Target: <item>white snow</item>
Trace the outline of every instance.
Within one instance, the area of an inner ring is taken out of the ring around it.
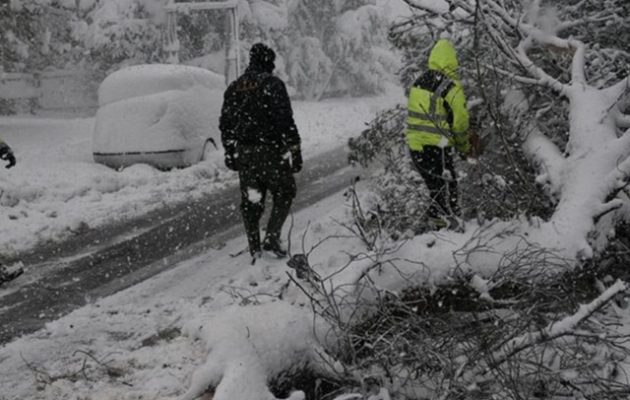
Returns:
[[[229,257],[247,244],[244,236],[228,242],[223,249],[202,254],[125,291],[93,303],[46,325],[45,329],[13,341],[0,349],[1,386],[9,398],[50,399],[66,398],[75,399],[87,398],[112,400],[177,398],[192,399],[210,386],[216,387],[215,400],[237,399],[245,400],[274,399],[265,383],[280,370],[309,366],[326,374],[338,370],[338,364],[322,350],[336,344],[327,324],[314,316],[309,298],[289,280],[284,260],[264,258],[251,267],[247,256]],[[471,283],[480,293],[488,293],[487,278],[509,262],[515,249],[545,241],[535,220],[492,221],[481,226],[469,221],[463,233],[440,231],[413,237],[383,257],[366,251],[361,240],[348,234],[338,221],[349,221],[350,211],[339,193],[295,215],[291,250],[317,248],[309,254],[309,262],[320,276],[331,278],[325,286],[333,289],[340,320],[350,323],[362,313],[351,315],[347,306],[361,300],[368,310],[375,289],[397,292],[411,285],[438,285],[459,274],[474,276]],[[33,150],[32,166],[22,164],[5,174],[42,174],[49,185],[42,184],[33,196],[23,195],[13,207],[17,216],[23,206],[43,206],[38,197],[46,199],[57,189],[63,195],[74,180],[60,159],[71,157],[69,169],[84,168],[92,178],[108,176],[110,186],[121,185],[108,201],[92,202],[113,211],[116,201],[123,204],[131,198],[116,193],[127,190],[142,198],[150,190],[150,195],[136,203],[149,210],[154,205],[148,200],[172,189],[182,179],[188,179],[192,187],[178,200],[186,200],[216,188],[208,184],[207,178],[196,176],[194,171],[221,171],[214,185],[233,183],[234,174],[225,171],[220,158],[213,166],[205,162],[182,171],[158,172],[143,165],[116,172],[94,165],[74,154],[85,154],[86,136],[81,127],[89,126],[92,120],[54,121],[5,119],[10,135],[7,140],[14,141],[18,158]],[[389,102],[401,100],[398,94],[387,100],[382,98],[295,104],[297,124],[303,136],[305,157],[331,149],[360,130],[375,110]],[[53,146],[42,148],[37,138],[57,138],[48,142],[62,148],[74,142],[74,150],[64,153]],[[363,290],[354,290],[367,275],[373,284]],[[42,165],[36,155],[47,154],[51,165]],[[131,187],[121,180],[125,177],[143,182]],[[290,398],[294,400],[303,398],[298,386]],[[78,206],[88,214],[95,208]],[[61,177],[65,178],[65,185],[55,186]],[[389,397],[385,391],[376,399]],[[57,168],[58,176],[48,173]],[[353,253],[363,255],[351,260]],[[14,242],[22,243],[26,235]]]
[[[314,319],[309,299],[288,279],[285,261],[265,257],[251,267],[246,256],[234,258],[228,255],[245,246],[245,237],[229,241],[222,250],[214,250],[182,263],[136,286],[77,310],[67,316],[46,325],[45,329],[13,341],[0,349],[0,363],[5,372],[0,377],[0,385],[9,398],[43,400],[92,398],[100,400],[157,399],[193,399],[210,385],[217,388],[214,399],[273,400],[265,385],[268,378],[287,367],[299,368],[308,365],[324,373],[340,370],[338,364],[323,352],[321,344],[334,349],[334,335],[328,335],[327,325],[321,319]],[[350,210],[339,193],[295,215],[294,248],[310,249],[317,244],[318,248],[310,254],[309,261],[321,276],[332,274],[349,261],[350,255],[366,251],[359,239],[348,236],[338,222],[349,219]],[[438,282],[453,272],[450,268],[435,269],[457,254],[457,247],[474,233],[476,226],[469,226],[466,233],[439,232],[413,238],[403,249],[388,256],[399,261],[410,257],[423,261],[421,265],[396,261],[396,268],[385,268],[371,275],[380,288],[396,291],[415,282]],[[353,263],[334,280],[348,288],[347,297],[354,297],[350,283],[377,261],[368,258]],[[482,291],[486,289],[481,271],[476,286]],[[290,399],[303,398],[297,386]],[[497,225],[489,230],[505,232],[508,227]],[[478,257],[500,256],[499,250]],[[387,391],[373,399],[388,399]],[[300,242],[306,229],[305,243]]]
[[[293,286],[284,295],[292,303],[276,302],[251,309],[239,306],[269,302],[281,283],[288,281],[283,261],[261,259],[255,269],[242,259],[229,257],[245,245],[243,237],[230,243],[221,251],[212,251],[125,292],[89,305],[47,325],[45,329],[4,346],[0,351],[2,395],[12,398],[48,399],[89,397],[95,399],[151,399],[179,396],[217,377],[211,373],[218,359],[230,364],[215,399],[232,399],[236,390],[246,390],[257,399],[270,374],[283,367],[287,360],[297,359],[296,367],[310,363],[323,370],[330,367],[324,363],[312,330],[312,314],[300,292]],[[30,248],[42,241],[63,239],[79,233],[87,226],[94,228],[136,216],[165,205],[191,200],[236,182],[236,175],[224,168],[222,151],[211,151],[206,160],[190,168],[165,172],[140,164],[118,171],[94,163],[91,159],[91,135],[95,122],[93,118],[61,120],[13,117],[0,119],[3,138],[12,145],[19,163],[13,170],[0,171],[0,251],[7,254]],[[405,101],[401,89],[394,88],[390,94],[374,98],[329,100],[317,103],[294,102],[295,119],[302,138],[305,169],[313,156],[346,144],[347,139],[363,129],[377,111]],[[322,205],[317,205],[296,218],[296,233],[305,229],[307,221],[313,221],[318,235],[326,235],[336,224],[326,216],[345,213],[336,196]],[[152,341],[151,335],[174,327],[189,335]],[[228,377],[242,373],[249,374],[251,386]],[[268,337],[284,338],[280,349]],[[243,330],[255,334],[258,341],[251,342]],[[247,368],[237,365],[245,358],[249,360]],[[123,371],[120,377],[112,377],[112,371]],[[291,399],[299,399],[302,393],[297,391]],[[329,248],[327,256],[337,253]]]
[[[412,13],[411,9],[408,4],[401,0],[376,0],[376,5],[381,8],[388,19],[395,21],[397,18],[410,16]]]
[[[244,399],[276,399],[267,389],[267,382],[285,371],[287,360],[293,360],[297,368],[304,367],[308,364],[316,361],[324,353],[312,328],[312,315],[307,308],[296,307],[282,301],[247,307],[230,306],[222,310],[216,315],[202,321],[194,320],[187,324],[184,331],[189,337],[200,339],[204,342],[208,356],[204,364],[196,370],[192,376],[189,390],[179,399],[184,400],[194,400],[210,386],[216,387],[214,400],[228,400],[237,397]],[[295,400],[304,398],[303,392],[296,391],[290,398]]]
[[[101,46],[106,46],[112,43],[113,39],[120,39],[125,33],[123,27],[139,32],[150,27],[146,20],[142,18],[138,18],[138,14],[145,13],[145,15],[155,21],[163,21],[165,16],[163,7],[169,0],[109,0],[104,2],[100,2],[99,6],[90,16],[95,23],[90,24],[83,37],[88,47],[93,48]],[[126,38],[137,45],[141,37]]]
[[[108,76],[100,85],[98,94],[100,107],[121,100],[178,90],[183,91],[199,86],[209,89],[225,90],[224,76],[209,71],[202,68],[180,65],[151,64],[149,65],[137,65],[121,69]]]
[[[287,8],[269,2],[259,1],[250,3],[251,11],[255,17],[258,23],[263,30],[282,30],[288,26],[288,12]]]
[[[95,228],[135,217],[168,204],[175,204],[197,198],[236,182],[236,174],[226,169],[223,163],[223,152],[208,144],[204,161],[189,168],[161,172],[147,165],[139,164],[119,171],[94,163],[92,159],[92,134],[95,122],[93,118],[80,119],[6,118],[0,118],[0,136],[13,147],[18,161],[17,166],[9,170],[0,169],[0,252],[9,255],[31,248],[41,242],[61,240],[80,233],[85,227]],[[376,112],[404,100],[401,88],[393,88],[390,94],[373,98],[328,100],[321,102],[293,102],[296,123],[301,134],[306,168],[310,157],[346,144],[348,138],[362,130]],[[219,121],[211,121],[209,128],[216,128]],[[172,104],[176,108],[184,105]]]
[[[50,399],[78,399],[84,397],[113,400],[176,398],[223,378],[216,400],[224,399],[260,400],[266,378],[294,359],[296,369],[309,363],[322,370],[330,369],[334,362],[326,363],[319,342],[325,339],[326,327],[314,332],[310,307],[295,285],[282,288],[289,281],[285,261],[264,257],[252,268],[246,256],[234,258],[229,255],[244,246],[246,240],[242,237],[231,241],[222,250],[212,250],[136,286],[77,310],[67,316],[46,325],[45,329],[19,339],[0,348],[0,364],[4,373],[0,376],[0,386],[9,398]],[[295,215],[295,232],[302,232],[310,220],[312,229],[305,246],[311,246],[330,234],[341,233],[341,228],[331,218],[344,218],[346,210],[342,203],[343,196],[339,194]],[[348,242],[328,241],[329,245],[317,253],[324,261]],[[158,339],[155,334],[175,328],[183,332],[170,338]],[[106,368],[114,368],[122,372],[120,377],[110,377]],[[291,399],[300,399],[298,390]],[[35,366],[40,373],[31,370],[28,365]],[[282,292],[284,301],[276,299]]]
[[[262,199],[262,193],[254,188],[248,188],[247,193],[247,197],[250,202],[255,203],[259,203]]]
[[[194,399],[210,386],[215,387],[214,400],[276,400],[267,387],[268,380],[283,370],[308,366],[326,374],[338,369],[338,363],[323,351],[337,345],[327,323],[315,317],[309,297],[289,279],[284,261],[264,258],[251,267],[246,255],[235,258],[228,256],[246,245],[244,236],[226,243],[225,247],[177,264],[168,258],[161,261],[174,267],[121,293],[94,302],[46,325],[44,329],[0,347],[0,395],[15,399]],[[417,236],[397,244],[395,251],[383,253],[369,252],[358,238],[349,235],[339,221],[348,221],[351,214],[339,193],[296,215],[292,241],[294,248],[310,249],[309,262],[320,276],[327,277],[323,302],[332,300],[340,321],[350,323],[368,313],[378,290],[396,293],[411,285],[438,285],[458,274],[469,277],[471,286],[489,300],[489,277],[508,264],[516,249],[543,249],[542,258],[557,254],[571,267],[572,257],[590,257],[592,248],[586,238],[593,227],[593,217],[619,203],[603,201],[630,163],[614,164],[621,159],[626,160],[630,132],[618,139],[608,118],[586,118],[594,110],[606,117],[614,92],[596,91],[577,84],[562,89],[572,102],[571,141],[565,155],[534,129],[526,147],[546,169],[539,179],[550,186],[550,193],[561,193],[557,211],[548,223],[532,218],[509,221],[467,222],[464,232],[439,231]],[[0,251],[10,253],[36,246],[41,241],[62,239],[85,230],[135,216],[164,205],[188,201],[235,182],[235,174],[224,169],[221,151],[210,151],[206,160],[188,169],[162,172],[141,164],[117,172],[91,162],[89,155],[94,119],[64,120],[0,119],[3,136],[15,149],[19,164],[14,170],[0,172]],[[403,100],[401,91],[391,97],[359,100],[342,99],[317,103],[295,103],[296,121],[302,135],[306,161],[315,154],[332,149],[360,131],[376,110]],[[203,98],[196,84],[155,89],[139,80],[140,96],[129,98],[122,83],[103,95],[102,111],[117,105],[104,119],[109,127],[117,131],[115,115],[138,115],[132,127],[148,126],[147,116],[162,115],[192,99]],[[573,327],[607,299],[628,288],[620,281],[602,294],[599,299],[540,331],[539,335],[558,335]],[[537,338],[529,332],[506,342],[496,353],[498,357]],[[262,15],[270,28],[285,23],[271,5]],[[417,0],[419,4],[444,13],[447,2]],[[198,125],[187,130],[203,129],[209,122],[187,117]],[[293,400],[305,398],[299,387],[288,397]],[[390,399],[389,393],[383,391],[372,399]],[[566,266],[549,266],[549,274]],[[619,314],[630,318],[629,310],[619,310]],[[360,300],[362,308],[349,310]],[[357,398],[354,393],[337,398]]]

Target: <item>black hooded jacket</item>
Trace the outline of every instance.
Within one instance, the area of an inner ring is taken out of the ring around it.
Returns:
[[[294,119],[289,97],[284,82],[269,72],[269,67],[253,59],[243,75],[229,85],[224,95],[224,101],[220,118],[220,126],[222,142],[226,153],[226,157],[238,158],[238,154],[254,151],[258,153],[263,152],[270,157],[282,157],[291,147],[300,146],[300,138]]]

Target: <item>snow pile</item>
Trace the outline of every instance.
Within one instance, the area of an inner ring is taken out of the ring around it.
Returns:
[[[163,168],[188,166],[200,161],[204,150],[204,144],[210,138],[214,144],[220,144],[220,133],[218,124],[225,86],[221,76],[200,68],[176,65],[142,65],[122,69],[109,76],[99,87],[99,109],[96,116],[93,146],[95,161],[117,168],[144,162]]]
[[[196,370],[192,377],[190,388],[179,400],[193,400],[203,393],[209,387],[215,388],[213,400],[228,400],[238,398],[244,400],[277,400],[266,386],[269,380],[283,373],[308,368],[320,368],[335,364],[319,344],[312,325],[313,317],[310,310],[292,306],[282,301],[248,307],[228,307],[202,325],[197,321],[191,321],[183,331],[193,337],[204,341],[208,355],[203,365]],[[293,400],[304,399],[304,392],[296,391],[288,398]]]

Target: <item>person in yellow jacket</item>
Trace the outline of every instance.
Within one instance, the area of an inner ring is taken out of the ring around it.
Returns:
[[[445,227],[459,212],[457,193],[457,184],[453,159],[454,148],[465,157],[471,151],[468,134],[469,118],[464,91],[458,77],[458,62],[456,52],[452,43],[445,39],[439,39],[432,49],[428,61],[428,69],[414,83],[409,93],[406,138],[414,166],[422,176],[433,200],[427,214],[438,227]]]

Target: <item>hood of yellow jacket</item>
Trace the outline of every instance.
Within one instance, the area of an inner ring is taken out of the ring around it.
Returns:
[[[439,39],[432,49],[429,57],[428,64],[429,69],[438,71],[443,73],[453,80],[459,80],[458,71],[459,64],[458,63],[456,51],[452,43],[446,39]]]

